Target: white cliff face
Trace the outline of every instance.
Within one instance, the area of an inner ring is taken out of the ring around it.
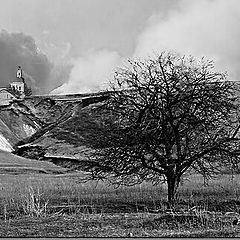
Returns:
[[[8,152],[12,152],[13,150],[12,146],[11,145],[5,137],[3,137],[0,133],[0,149]]]
[[[36,131],[32,126],[25,124],[23,124],[23,128],[27,136],[28,137],[34,134]]]

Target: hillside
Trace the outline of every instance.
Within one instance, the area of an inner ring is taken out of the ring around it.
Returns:
[[[46,161],[42,161],[26,159],[22,157],[20,157],[8,152],[0,150],[0,174],[16,174],[31,173],[56,174],[61,174],[65,172],[66,171],[64,168],[57,166],[54,164]]]
[[[48,96],[38,96],[26,98],[22,101],[14,101],[10,106],[1,107],[0,116],[0,149],[6,151],[28,158],[34,159],[51,161],[58,164],[69,167],[77,165],[77,161],[84,159],[89,150],[81,139],[86,138],[85,124],[88,120],[84,113],[98,102],[105,100],[107,96],[102,96],[98,94],[93,96],[85,95]],[[58,158],[59,162],[55,158]]]

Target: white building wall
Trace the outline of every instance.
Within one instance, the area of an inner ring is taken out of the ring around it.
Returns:
[[[10,93],[6,91],[1,91],[0,94],[0,99],[6,99],[4,100],[9,99],[15,99],[15,97]]]
[[[10,83],[11,88],[12,88],[22,93],[24,92],[24,83],[20,82],[12,82],[14,83]]]
[[[2,90],[1,92],[0,90],[0,106],[3,106],[11,104],[9,103],[12,102],[13,99],[16,99],[16,97],[7,91],[6,90]]]

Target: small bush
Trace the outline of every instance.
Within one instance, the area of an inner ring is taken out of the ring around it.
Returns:
[[[41,195],[38,188],[36,192],[31,186],[30,186],[25,196],[24,195],[22,201],[23,199],[22,205],[24,214],[31,216],[41,217],[42,216],[46,216],[48,201],[44,202],[41,198],[42,194]]]

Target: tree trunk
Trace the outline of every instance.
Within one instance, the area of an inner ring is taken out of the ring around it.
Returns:
[[[167,176],[168,193],[168,202],[170,207],[174,205],[175,201],[176,194],[177,190],[180,180],[180,178],[176,176],[172,175],[168,175],[170,176]]]

